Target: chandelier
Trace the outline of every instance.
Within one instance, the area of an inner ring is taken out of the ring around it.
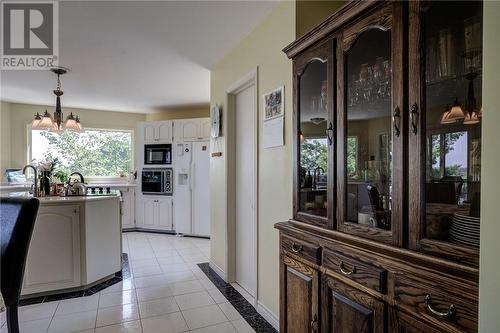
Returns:
[[[57,87],[53,92],[56,96],[56,107],[53,117],[46,109],[43,115],[36,114],[32,122],[32,129],[41,130],[47,130],[51,132],[60,133],[64,130],[76,132],[83,132],[83,128],[80,122],[80,119],[71,112],[64,122],[64,116],[62,112],[60,97],[64,94],[61,88],[60,76],[67,73],[68,69],[61,67],[51,68],[51,72],[57,75]]]

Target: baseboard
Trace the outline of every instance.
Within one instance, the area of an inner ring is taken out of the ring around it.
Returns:
[[[231,285],[232,286],[255,308],[256,308],[255,304],[255,297],[253,296],[249,293],[242,287],[237,283],[236,282],[232,282]]]
[[[275,314],[259,301],[257,303],[257,312],[267,321],[279,332],[279,318]]]
[[[227,276],[225,272],[216,264],[211,260],[210,259],[209,267],[221,278],[227,283]]]
[[[170,230],[151,229],[147,229],[139,227],[131,227],[133,228],[128,228],[122,229],[123,234],[124,233],[131,232],[138,232],[151,233],[164,234],[177,235],[176,231]]]

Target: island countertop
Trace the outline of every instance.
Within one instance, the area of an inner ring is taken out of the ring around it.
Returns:
[[[40,202],[41,205],[49,203],[74,203],[87,202],[107,200],[115,199],[119,199],[118,195],[90,195],[86,196],[56,196],[36,197]],[[7,197],[20,197],[33,198],[33,195],[29,194],[29,192],[12,192],[10,193],[2,194],[2,196]]]

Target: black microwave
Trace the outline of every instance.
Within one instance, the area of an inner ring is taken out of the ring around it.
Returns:
[[[149,145],[145,145],[144,152],[144,165],[159,165],[157,164],[165,165],[169,165],[173,163],[171,159],[172,155],[172,144],[151,144]]]

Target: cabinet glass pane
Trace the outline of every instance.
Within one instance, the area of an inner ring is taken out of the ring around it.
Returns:
[[[299,210],[310,214],[327,217],[327,183],[328,161],[328,140],[326,135],[326,131],[328,122],[327,101],[327,64],[317,60],[308,64],[299,80],[300,126],[299,130],[300,142],[300,176],[299,174],[300,197]]]
[[[481,129],[482,111],[482,76],[482,33],[481,2],[458,2],[452,6],[446,3],[437,2],[424,12],[425,90],[425,132],[426,144],[425,199],[426,213],[424,217],[426,238],[450,242],[455,244],[475,247],[479,247],[480,163]]]
[[[375,28],[362,33],[346,53],[346,68],[347,94],[346,98],[347,120],[346,153],[346,218],[348,222],[381,229],[390,229],[391,213],[392,159],[391,78],[391,30],[386,31]]]

